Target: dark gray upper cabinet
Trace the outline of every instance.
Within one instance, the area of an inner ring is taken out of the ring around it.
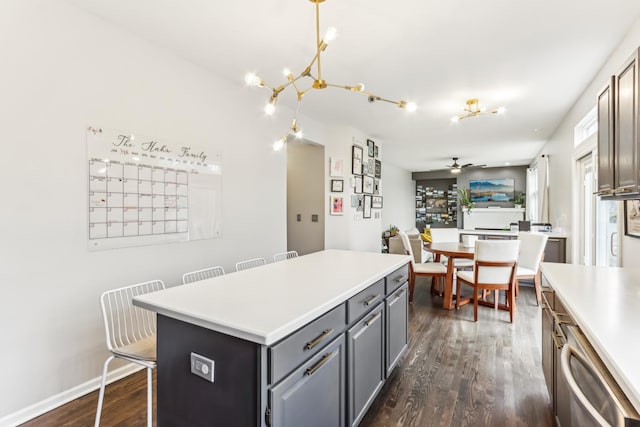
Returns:
[[[627,61],[615,79],[616,94],[615,117],[615,130],[614,134],[615,146],[614,150],[615,166],[614,172],[616,188],[615,193],[620,194],[632,192],[637,192],[638,188],[637,156],[638,134],[638,50]]]
[[[636,49],[619,71],[598,95],[598,192],[600,196],[620,199],[636,197],[640,194],[640,177],[637,170],[640,165],[640,124],[639,115],[640,49]]]
[[[612,195],[615,188],[614,177],[614,136],[615,125],[614,121],[615,115],[615,104],[614,100],[615,88],[615,77],[612,76],[609,83],[598,95],[598,106],[597,110],[598,116],[598,191],[600,195]]]

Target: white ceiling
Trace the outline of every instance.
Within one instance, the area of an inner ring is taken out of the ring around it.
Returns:
[[[415,113],[408,113],[390,104],[367,102],[366,97],[332,88],[307,94],[299,112],[326,123],[350,125],[386,142],[384,159],[412,171],[440,169],[455,156],[463,163],[498,165],[530,162],[640,14],[639,0],[393,0],[328,0],[320,5],[321,34],[329,25],[338,28],[338,37],[322,56],[323,79],[335,84],[365,83],[366,90],[386,98],[413,101],[419,106]],[[255,71],[272,87],[284,83],[282,68],[289,67],[294,73],[302,71],[314,54],[315,34],[314,4],[307,0],[70,0],[73,4],[204,67],[231,82],[241,83],[246,72]],[[479,98],[482,105],[491,108],[505,106],[508,112],[502,116],[480,116],[452,124],[450,118],[461,111],[466,98]],[[265,104],[270,93],[256,89],[255,104]],[[279,102],[294,106],[295,94],[284,91]],[[290,115],[282,114],[283,134],[289,124]],[[276,139],[281,135],[265,135],[266,142]]]

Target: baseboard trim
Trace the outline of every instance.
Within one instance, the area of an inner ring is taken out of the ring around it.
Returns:
[[[84,383],[15,412],[0,418],[0,427],[15,427],[78,398],[99,389],[101,382],[101,375]],[[145,368],[136,363],[130,363],[108,373],[107,378],[107,384],[110,384]]]

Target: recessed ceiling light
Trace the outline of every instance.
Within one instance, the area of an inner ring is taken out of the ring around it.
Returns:
[[[508,166],[512,163],[509,162],[505,162],[505,165]]]

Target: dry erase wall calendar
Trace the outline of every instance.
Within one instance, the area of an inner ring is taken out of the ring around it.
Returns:
[[[176,143],[120,131],[90,127],[87,132],[88,174],[88,248],[94,250],[220,237],[221,235],[221,191],[222,163],[220,154],[211,153],[189,141]]]

